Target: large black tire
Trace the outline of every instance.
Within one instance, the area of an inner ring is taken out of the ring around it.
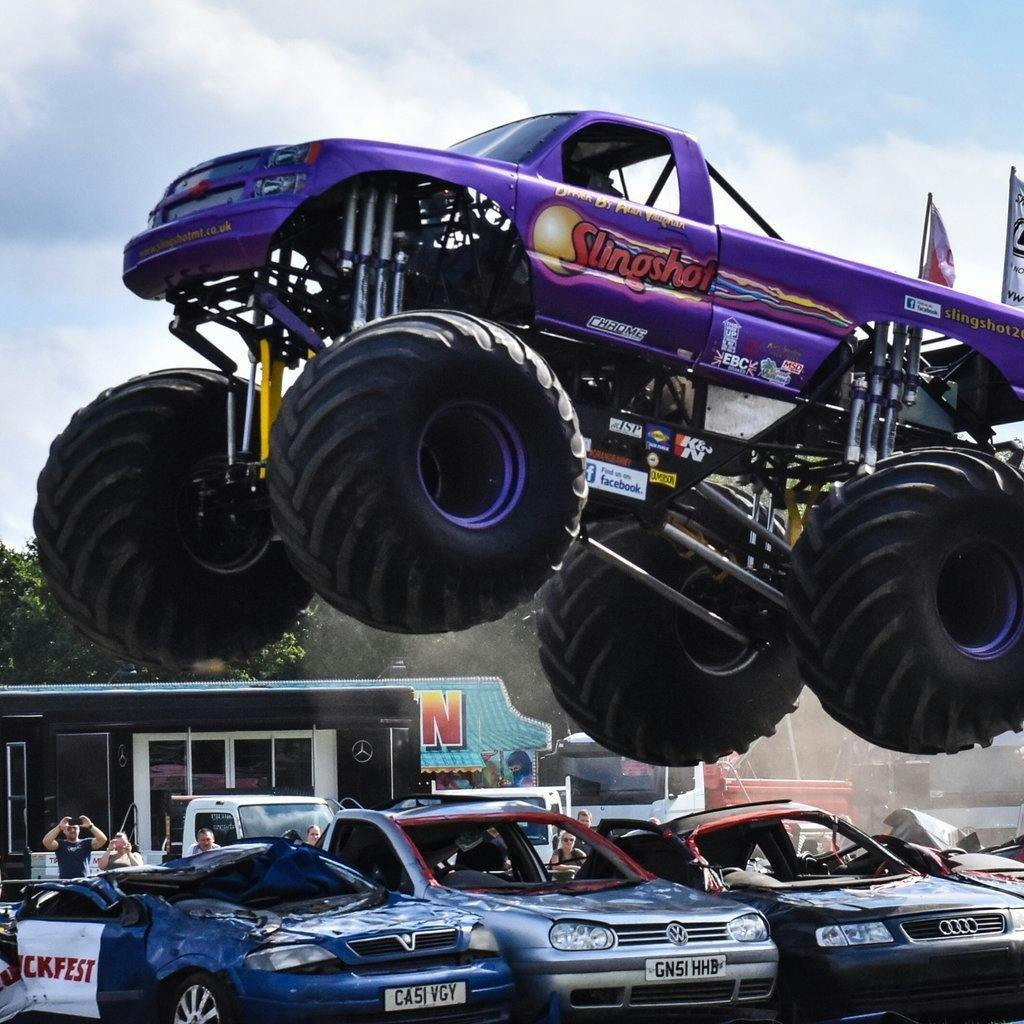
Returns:
[[[196,1024],[201,1021],[205,1024],[240,1024],[241,1018],[234,993],[226,981],[219,977],[203,971],[197,971],[183,977],[167,991],[162,1001],[161,1024]]]
[[[531,596],[559,562],[576,532],[586,493],[583,443],[572,404],[545,362],[503,328],[461,313],[427,311],[392,316],[359,330],[309,363],[287,395],[272,434],[270,485],[275,524],[298,570],[331,605],[367,624],[394,632],[425,633],[459,630],[498,618]]]
[[[34,520],[41,566],[56,600],[85,635],[122,659],[179,670],[247,656],[284,633],[311,597],[311,590],[293,569],[280,543],[273,541],[269,511],[252,513],[239,531],[228,519],[204,519],[223,532],[191,533],[185,492],[197,468],[214,467],[224,458],[227,396],[231,388],[241,424],[245,385],[211,370],[170,370],[134,379],[107,391],[77,413],[51,446],[49,458],[38,482],[38,500]]]
[[[545,585],[538,625],[541,660],[556,699],[583,730],[604,747],[647,763],[671,765],[692,764],[747,750],[753,740],[773,733],[778,722],[795,708],[801,684],[787,644],[780,636],[760,648],[744,649],[599,558],[585,545],[578,545],[569,553],[560,572]],[[719,576],[697,557],[684,557],[663,537],[620,522],[592,527],[591,536],[675,588],[713,606],[713,610],[742,629],[742,611],[751,612],[749,592],[729,577]],[[715,524],[717,534],[742,542],[737,529],[696,494],[686,497],[701,520]],[[749,508],[747,496],[722,489],[723,493]]]
[[[919,754],[954,753],[1021,725],[1024,708],[1024,480],[1017,471],[989,455],[975,451],[932,449],[903,454],[880,462],[873,474],[855,477],[834,490],[813,510],[803,535],[794,548],[790,578],[791,634],[802,674],[829,714],[859,735],[881,746]]]

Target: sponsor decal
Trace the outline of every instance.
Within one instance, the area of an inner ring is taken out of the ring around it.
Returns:
[[[758,361],[753,358],[741,356],[735,353],[724,352],[716,349],[713,354],[711,365],[752,376],[758,376]]]
[[[554,195],[559,198],[570,198],[593,206],[598,209],[609,210],[617,214],[636,216],[649,223],[654,223],[664,228],[685,229],[686,223],[684,218],[655,208],[633,203],[627,200],[608,196],[567,185],[561,184],[555,187]]]
[[[588,326],[594,329],[629,340],[638,342],[643,340],[648,332],[646,329],[623,323],[604,317],[593,315],[588,319]]]
[[[657,426],[647,426],[645,433],[645,443],[647,448],[665,452],[671,452],[671,445],[672,435],[668,428],[664,428]]]
[[[804,371],[805,367],[803,363],[790,359],[785,359],[782,363],[782,370],[785,372],[794,376],[800,376]]]
[[[734,317],[730,317],[723,322],[721,348],[723,352],[735,353],[741,330],[741,325]]]
[[[706,455],[713,453],[714,448],[701,438],[676,433],[672,450],[677,457],[699,462],[703,461]]]
[[[632,465],[632,460],[626,456],[616,453],[609,452],[601,449],[593,448],[588,448],[588,452],[593,459],[623,466],[628,466]]]
[[[909,311],[920,313],[929,317],[940,318],[942,315],[942,308],[940,304],[933,301],[907,295],[904,301],[904,308]]]
[[[609,429],[614,432],[636,439],[641,439],[643,435],[643,428],[641,424],[613,417],[609,423]]]
[[[644,500],[647,492],[648,477],[645,473],[625,467],[616,466],[588,458],[586,462],[586,477],[588,485],[592,488],[622,495],[635,500]]]
[[[759,367],[759,376],[766,381],[783,385],[788,385],[791,380],[791,374],[782,369],[774,359],[767,357],[760,360]]]
[[[45,1004],[46,1011],[100,1019],[97,997],[100,952],[104,924],[76,921],[72,928],[65,922],[29,920],[18,923],[19,969],[29,1008],[37,1004]]]
[[[651,467],[657,467],[660,461],[657,453],[652,451],[647,454],[646,458],[647,464]]]
[[[959,324],[969,326],[973,329],[980,329],[1018,339],[1024,338],[1024,330],[1018,325],[994,320],[990,317],[980,317],[965,312],[956,307],[946,307],[945,317]]]
[[[657,484],[673,488],[677,487],[677,474],[663,471],[656,469],[651,469],[649,476],[652,484]]]

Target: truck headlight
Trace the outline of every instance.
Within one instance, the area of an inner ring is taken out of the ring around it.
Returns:
[[[248,954],[245,959],[246,966],[252,969],[270,971],[288,971],[299,972],[321,970],[334,965],[340,968],[341,962],[329,951],[321,946],[313,944],[297,944],[263,948]]]
[[[495,936],[489,929],[482,925],[475,925],[471,931],[469,943],[469,950],[482,953],[497,954],[500,950]]]
[[[304,187],[306,180],[306,175],[297,173],[272,176],[261,178],[255,182],[254,193],[255,197],[265,197],[297,193]]]
[[[730,936],[735,940],[741,942],[767,941],[769,935],[767,924],[760,915],[751,913],[743,915],[729,921],[727,926]]]
[[[299,164],[305,162],[314,143],[305,143],[305,144],[280,147],[271,151],[267,159],[266,166],[271,167]]]
[[[842,946],[892,943],[894,939],[886,926],[880,920],[871,922],[862,922],[840,925],[829,925],[816,930],[816,941],[819,946],[828,947],[838,947]]]
[[[565,921],[556,923],[549,931],[549,940],[554,948],[566,951],[584,951],[609,949],[614,943],[614,935],[610,929],[601,925],[584,922]]]

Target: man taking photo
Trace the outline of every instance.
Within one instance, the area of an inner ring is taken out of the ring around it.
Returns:
[[[89,872],[91,851],[102,849],[107,843],[107,836],[83,814],[77,823],[73,822],[70,816],[63,817],[60,822],[43,837],[42,844],[45,850],[56,853],[59,877],[63,879],[85,877]],[[82,838],[81,832],[84,828],[92,832],[91,838]]]

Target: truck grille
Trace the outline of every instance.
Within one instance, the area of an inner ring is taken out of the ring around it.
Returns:
[[[631,1006],[678,1005],[717,1002],[731,1002],[736,981],[724,980],[720,981],[643,986],[634,986],[631,991],[630,1002]]]
[[[448,949],[458,944],[458,929],[450,928],[353,940],[348,943],[349,948],[358,955],[364,957],[420,953],[431,950]]]
[[[667,928],[671,922],[630,925],[619,925],[613,927],[619,946],[634,946],[664,944],[674,945],[667,937]],[[726,941],[730,940],[726,922],[679,922],[685,928],[688,938],[686,945],[700,943]]]
[[[950,939],[967,939],[1004,933],[1005,921],[1003,915],[997,912],[976,913],[972,914],[968,912],[953,916],[903,922],[902,928],[907,937],[914,941],[926,941]]]

